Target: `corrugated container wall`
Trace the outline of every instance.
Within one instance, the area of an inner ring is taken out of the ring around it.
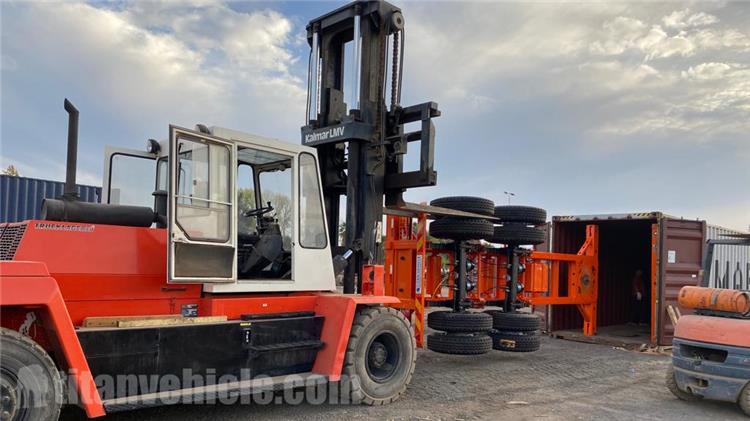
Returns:
[[[44,198],[59,198],[64,192],[64,183],[55,181],[12,176],[0,175],[0,222],[17,222],[25,220],[40,218],[42,202]],[[87,202],[99,202],[101,197],[101,187],[77,185],[80,200]]]
[[[745,290],[750,290],[750,247],[746,246],[728,245],[715,245],[714,250],[713,261],[711,265],[710,280],[709,286],[716,288],[725,288]],[[707,230],[707,239],[728,239],[727,235],[746,234],[742,232],[728,229],[713,225],[708,225]]]

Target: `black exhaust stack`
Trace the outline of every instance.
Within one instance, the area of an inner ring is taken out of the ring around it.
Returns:
[[[79,112],[77,108],[66,98],[64,101],[64,109],[69,113],[68,126],[66,177],[63,198],[73,200],[78,199],[78,195],[76,183],[77,155],[78,134]]]

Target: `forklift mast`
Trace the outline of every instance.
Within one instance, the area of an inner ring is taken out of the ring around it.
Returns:
[[[307,39],[311,48],[308,81],[308,97],[306,115],[306,125],[302,127],[302,144],[318,148],[329,235],[333,243],[332,254],[352,254],[344,276],[344,293],[361,292],[361,274],[364,265],[383,263],[379,252],[384,207],[396,208],[404,206],[403,193],[408,188],[436,185],[437,174],[434,169],[434,126],[431,119],[440,115],[437,104],[429,102],[403,108],[400,103],[402,84],[405,33],[403,16],[400,9],[384,1],[363,0],[356,1],[313,20],[307,25]],[[404,157],[411,142],[420,142],[420,163],[418,171],[404,171]],[[339,233],[341,196],[346,196],[343,244],[338,244]],[[421,122],[420,130],[405,132],[405,124]]]

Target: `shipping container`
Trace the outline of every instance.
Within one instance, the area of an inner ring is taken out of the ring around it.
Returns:
[[[598,215],[564,216],[553,217],[550,232],[550,243],[552,252],[575,253],[585,239],[585,225],[594,224],[599,227],[599,296],[597,306],[598,328],[616,327],[621,335],[643,336],[646,342],[661,345],[671,345],[673,327],[667,312],[667,305],[677,306],[677,294],[684,285],[698,285],[705,240],[706,221],[686,220],[669,216],[659,212]],[[575,306],[552,306],[548,311],[548,330],[552,332],[560,330],[581,329],[582,320]],[[641,315],[635,315],[638,307],[634,298],[634,284],[641,284],[644,289],[644,302]],[[639,318],[647,322],[642,326],[637,326],[634,322]],[[634,281],[639,272],[641,281]],[[688,309],[680,309],[684,315]]]
[[[0,175],[0,222],[18,222],[31,219],[40,219],[42,202],[46,198],[59,198],[64,192],[64,182],[3,175]],[[101,197],[101,187],[77,185],[78,192],[80,200],[87,202],[99,202]]]
[[[709,275],[709,286],[715,288],[724,288],[742,290],[750,290],[750,247],[737,245],[715,245]],[[731,235],[737,235],[748,234],[745,232],[737,231],[709,224],[707,227],[707,240],[731,239]]]

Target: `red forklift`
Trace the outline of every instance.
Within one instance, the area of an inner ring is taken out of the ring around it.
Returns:
[[[240,395],[321,382],[341,382],[342,399],[373,405],[387,404],[403,394],[415,370],[416,348],[412,325],[402,312],[388,306],[399,301],[392,296],[359,294],[362,279],[372,277],[383,257],[378,254],[384,206],[405,206],[401,194],[408,188],[435,185],[433,118],[440,114],[434,102],[405,107],[400,106],[404,21],[400,9],[382,1],[357,1],[311,21],[307,27],[310,54],[308,111],[301,144],[292,144],[223,128],[198,125],[193,129],[170,126],[167,141],[148,140],[146,152],[107,148],[102,204],[78,202],[75,188],[78,110],[66,99],[69,124],[65,196],[44,201],[42,219],[0,225],[1,404],[0,419],[18,421],[56,420],[63,404],[77,404],[92,418],[116,411],[169,403],[206,401],[222,394]],[[404,172],[403,159],[407,144],[420,141],[421,169]],[[421,121],[421,130],[405,133],[404,124]],[[344,87],[346,65],[355,79]],[[171,379],[144,385],[142,378]],[[343,278],[343,293],[337,292],[336,276]],[[343,242],[339,243],[339,224],[346,226]],[[345,215],[339,216],[342,196],[346,196]]]

